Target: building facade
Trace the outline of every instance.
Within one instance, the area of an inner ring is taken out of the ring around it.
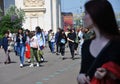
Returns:
[[[46,31],[51,30],[49,29],[53,29],[54,32],[56,32],[58,27],[61,27],[61,4],[60,0],[18,0],[20,1],[16,0],[15,1],[15,5],[19,8],[23,9],[25,12],[25,22],[23,23],[23,27],[26,29],[35,30],[35,27],[38,26],[39,26]]]

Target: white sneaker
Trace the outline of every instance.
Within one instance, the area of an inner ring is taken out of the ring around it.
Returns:
[[[38,62],[36,65],[38,68],[40,66]]]
[[[20,68],[24,67],[23,66],[23,64],[20,64]]]
[[[44,62],[44,58],[41,58],[41,61]]]
[[[30,63],[31,61],[29,58],[27,62]]]
[[[34,67],[34,65],[32,63],[28,66],[30,67]]]

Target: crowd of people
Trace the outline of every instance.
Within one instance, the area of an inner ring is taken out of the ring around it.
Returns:
[[[90,39],[94,37],[94,32],[88,29],[80,28],[76,28],[78,29],[72,28],[68,29],[68,31],[64,31],[63,29],[59,28],[58,29],[56,34],[54,34],[52,30],[49,30],[48,33],[48,42],[50,51],[53,53],[57,53],[56,54],[56,55],[60,55],[60,53],[63,58],[63,60],[65,59],[64,54],[65,56],[65,48],[68,46],[70,50],[71,56],[71,57],[74,61],[74,55],[80,55],[81,51],[80,52],[81,48],[82,44],[83,44],[84,40]],[[55,48],[56,50],[56,52],[55,52]],[[56,44],[56,48],[55,47]]]
[[[43,52],[42,50],[44,49],[45,43],[45,38],[44,34],[39,26],[37,26],[35,30],[36,31],[31,31],[31,33],[28,29],[24,31],[23,30],[22,28],[18,29],[18,32],[17,33],[12,35],[13,34],[9,31],[11,30],[6,31],[4,34],[4,36],[2,40],[2,46],[5,52],[6,58],[5,62],[3,63],[7,64],[11,63],[11,61],[9,53],[12,51],[14,51],[16,55],[18,55],[20,59],[20,67],[22,68],[24,65],[24,57],[26,57],[31,64],[30,63],[30,67],[34,66],[34,59],[35,57],[37,64],[35,65],[40,66],[41,59],[44,60],[43,56]]]
[[[74,60],[75,55],[77,55],[81,53],[80,51],[79,53],[80,48],[79,45],[80,43],[80,47],[81,46],[84,40],[90,38],[91,36],[87,36],[89,31],[83,28],[79,28],[79,29],[72,28],[68,29],[67,34],[66,33],[63,29],[59,28],[58,29],[56,33],[53,32],[52,29],[48,31],[48,33],[46,32],[38,26],[35,29],[35,31],[31,31],[27,29],[25,30],[21,29],[23,28],[18,29],[18,32],[16,33],[11,33],[10,30],[6,31],[2,40],[2,46],[5,52],[6,58],[4,63],[7,64],[11,63],[11,61],[9,53],[12,51],[14,51],[16,56],[17,55],[18,55],[20,60],[20,67],[23,67],[25,62],[24,58],[26,58],[30,64],[29,66],[32,67],[35,65],[34,63],[36,62],[36,66],[40,66],[40,63],[45,60],[43,56],[43,51],[47,43],[49,46],[50,52],[54,54],[59,55],[61,54],[63,61],[65,58],[65,47],[66,49],[68,45],[70,50],[71,56],[71,58]],[[93,37],[94,33],[91,32],[91,33]]]

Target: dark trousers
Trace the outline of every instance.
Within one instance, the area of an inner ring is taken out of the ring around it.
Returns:
[[[60,52],[63,57],[65,53],[65,45],[60,45]]]
[[[74,47],[75,47],[74,43],[69,43],[70,52],[72,57],[73,59],[74,57]]]
[[[57,43],[56,46],[56,52],[59,53],[60,53],[60,44]]]
[[[6,57],[5,62],[6,63],[10,63],[11,61],[9,54],[10,52],[7,50],[5,50]]]
[[[78,46],[78,43],[75,43],[74,45],[74,49],[77,50]]]
[[[52,52],[52,48],[51,43],[49,40],[48,43],[51,53]]]

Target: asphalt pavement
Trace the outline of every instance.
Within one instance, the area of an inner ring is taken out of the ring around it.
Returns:
[[[80,62],[81,60],[79,55],[77,55],[75,56],[75,60],[72,60],[71,57],[68,47],[67,49],[66,47],[65,60],[62,60],[62,56],[60,55],[52,54],[49,50],[49,48],[45,48],[44,53],[45,62],[41,63],[41,66],[39,67],[29,67],[30,63],[27,62],[27,59],[25,59],[25,66],[22,68],[19,67],[19,56],[15,56],[14,52],[11,52],[10,54],[12,62],[11,64],[4,64],[5,56],[3,49],[0,49],[0,84],[77,84],[76,78],[79,72],[80,66]]]

